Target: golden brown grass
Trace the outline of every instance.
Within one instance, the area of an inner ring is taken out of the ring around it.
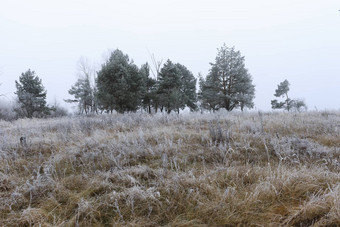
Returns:
[[[40,120],[20,120],[13,122],[0,122],[0,226],[340,226],[340,112],[310,112],[306,113],[234,113],[175,115],[160,115],[152,116],[141,114],[111,115]],[[27,144],[19,144],[22,136],[26,136]]]

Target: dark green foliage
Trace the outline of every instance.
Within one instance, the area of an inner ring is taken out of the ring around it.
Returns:
[[[213,77],[208,77],[207,76],[206,81],[201,75],[199,81],[199,86],[200,90],[198,94],[198,98],[200,101],[201,107],[202,109],[206,109],[210,111],[214,111],[214,112],[220,108],[220,96],[217,83],[215,83],[216,79],[211,78]],[[216,75],[218,74],[214,74],[212,75]]]
[[[97,81],[97,85],[98,91],[97,96],[100,108],[107,111],[111,111],[115,110],[120,113],[125,113],[123,112],[130,111],[135,112],[141,105],[142,96],[143,90],[143,79],[139,72],[138,67],[131,61],[129,59],[128,55],[124,55],[123,52],[118,49],[112,52],[108,61],[104,64],[103,64],[101,69],[98,73]]]
[[[19,116],[28,117],[28,118],[37,117],[42,117],[49,114],[49,109],[46,104],[46,92],[39,77],[35,75],[35,71],[28,70],[19,77],[19,82],[15,81],[17,92],[15,92],[18,98],[18,102],[19,106],[16,110]]]
[[[168,60],[161,69],[158,80],[158,91],[157,93],[160,101],[160,105],[162,105],[169,114],[172,110],[180,111],[179,110],[179,109],[185,107],[180,99],[180,90],[181,86],[180,73],[178,69],[175,64],[174,64],[169,60]]]
[[[197,105],[196,104],[197,100],[196,87],[197,80],[192,73],[185,66],[178,63],[177,62],[176,66],[178,69],[181,76],[182,87],[181,90],[181,99],[185,106],[189,107],[191,111],[193,111],[197,109]]]
[[[173,110],[179,112],[180,109],[184,109],[187,105],[191,110],[196,110],[196,80],[191,72],[184,66],[180,64],[175,64],[168,60],[161,69],[158,80],[158,89],[157,93],[160,105],[164,107],[168,114]]]
[[[277,97],[282,97],[286,96],[288,99],[288,92],[290,89],[289,90],[290,82],[289,84],[288,80],[285,80],[279,84],[277,90],[276,88],[274,96]]]
[[[200,87],[200,99],[202,107],[211,110],[216,110],[220,108],[224,108],[229,111],[239,107],[243,110],[244,107],[253,108],[254,105],[253,100],[255,96],[255,86],[253,85],[251,76],[245,67],[244,58],[239,51],[235,51],[234,47],[229,48],[224,44],[218,51],[215,63],[211,63],[212,66],[206,79],[201,78]]]

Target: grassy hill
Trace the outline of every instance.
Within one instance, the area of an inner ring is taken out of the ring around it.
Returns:
[[[248,113],[169,115],[153,115],[139,114],[111,115],[54,119],[18,120],[14,122],[0,122],[0,226],[157,226],[161,225],[184,226],[340,226],[340,112],[309,112],[305,113]]]

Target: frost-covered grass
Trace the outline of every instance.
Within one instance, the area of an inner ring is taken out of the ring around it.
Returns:
[[[340,112],[310,112],[301,114],[289,113],[249,113],[170,115],[151,116],[144,114],[111,115],[40,120],[20,120],[13,122],[0,122],[0,226],[173,226],[202,226],[206,225],[235,226],[340,226]],[[20,143],[20,137],[26,137],[26,143]]]

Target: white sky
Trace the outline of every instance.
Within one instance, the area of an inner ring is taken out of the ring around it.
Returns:
[[[103,54],[109,49],[119,48],[139,65],[151,60],[148,50],[155,55],[156,59],[165,61],[168,59],[183,64],[197,76],[199,72],[206,76],[210,67],[209,63],[214,61],[218,49],[224,42],[228,46],[234,46],[246,57],[246,66],[253,77],[256,88],[255,104],[257,109],[270,110],[270,101],[278,84],[286,78],[291,84],[290,97],[295,98],[303,98],[311,110],[315,109],[340,109],[340,0],[188,0],[110,0],[1,0],[0,13],[0,85],[0,94],[5,94],[8,99],[14,98],[15,82],[19,76],[29,68],[35,71],[42,81],[47,90],[48,102],[52,104],[56,98],[61,105],[67,105],[61,100],[71,98],[67,92],[77,79],[77,62],[83,56],[100,65],[103,61]]]

